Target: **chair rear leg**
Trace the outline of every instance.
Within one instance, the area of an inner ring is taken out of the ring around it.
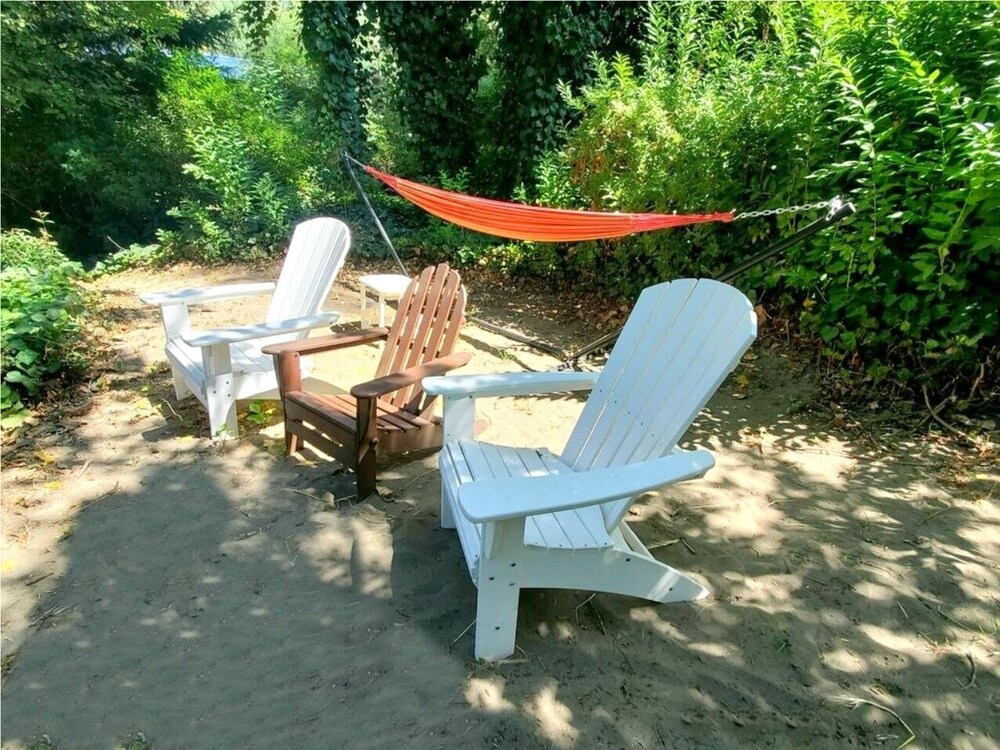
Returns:
[[[511,575],[507,574],[509,568],[505,563],[484,568],[480,571],[478,591],[475,633],[475,658],[492,661],[504,659],[513,655],[515,647],[520,587]]]

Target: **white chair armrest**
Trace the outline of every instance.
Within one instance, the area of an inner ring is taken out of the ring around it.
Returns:
[[[714,457],[707,450],[679,451],[660,458],[608,468],[539,477],[524,477],[475,481],[459,487],[458,503],[463,514],[475,523],[483,523],[567,510],[630,497],[667,485],[703,476],[715,464]]]
[[[193,331],[180,336],[187,345],[199,347],[234,343],[247,340],[270,337],[282,334],[322,327],[336,322],[340,316],[340,312],[322,312],[315,315],[267,323],[204,331]]]
[[[176,304],[180,303],[192,304],[224,299],[270,293],[275,289],[275,282],[261,282],[257,283],[230,284],[212,287],[183,289],[170,292],[154,293],[144,293],[139,295],[141,301],[147,304],[156,305]]]
[[[474,397],[478,398],[527,395],[591,389],[599,376],[597,372],[546,372],[542,373],[497,373],[491,374],[433,377],[425,378],[422,382],[425,391],[430,394],[443,396],[447,398]]]

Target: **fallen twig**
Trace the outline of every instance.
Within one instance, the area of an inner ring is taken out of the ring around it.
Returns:
[[[117,493],[120,487],[120,481],[117,480],[113,488],[96,498],[81,504],[81,510],[82,510],[112,495]]]
[[[975,659],[971,651],[968,651],[966,655],[971,665],[971,674],[969,682],[967,684],[963,684],[959,678],[956,678],[962,690],[966,690],[974,686],[976,682],[977,670]]]
[[[973,635],[981,635],[956,619],[950,616],[943,611],[939,605],[936,610],[942,617],[965,630],[967,632]]]
[[[674,545],[682,541],[678,538],[679,539],[673,539],[660,542],[657,542],[647,545],[646,544],[647,550],[651,550]]]
[[[951,510],[956,509],[957,506],[951,505],[937,511],[927,516],[916,524],[918,526],[922,525],[927,522],[940,515]]]
[[[578,625],[579,623],[579,609],[591,601],[597,593],[591,594],[588,598],[575,607],[575,616]]]
[[[469,624],[449,645],[449,652],[453,646],[472,629],[476,622],[476,619],[469,623]]]
[[[401,488],[393,489],[388,493],[392,496],[400,496],[402,492],[416,482],[432,474],[437,472],[437,469],[432,469],[416,477],[400,487]]]
[[[588,604],[590,604],[597,617],[600,628],[603,634],[607,637],[607,632],[603,622],[603,619],[599,611],[592,603],[592,600],[596,597],[596,593],[592,594],[575,608],[575,612],[577,624],[579,625],[579,609]]]
[[[183,421],[183,419],[166,399],[161,399],[161,402],[166,405],[173,414],[179,420]]]
[[[851,709],[856,709],[863,704],[868,705],[886,712],[890,714],[896,718],[911,735],[897,747],[897,750],[901,750],[916,739],[916,735],[904,719],[900,715],[890,708],[875,702],[860,698],[848,698],[847,702],[851,704]]]
[[[964,439],[973,445],[978,445],[976,440],[966,433],[947,422],[940,416],[935,408],[931,404],[926,386],[922,386],[923,394],[926,406],[932,418],[942,426]]]
[[[32,621],[31,626],[34,627],[42,625],[46,621],[51,618],[57,616],[67,609],[69,606],[59,607],[54,606]]]
[[[691,554],[695,555],[697,553],[684,537],[681,537],[680,540],[681,542]]]

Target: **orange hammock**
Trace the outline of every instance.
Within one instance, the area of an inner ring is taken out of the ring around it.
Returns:
[[[613,213],[549,208],[476,197],[432,187],[393,176],[366,165],[361,165],[367,173],[381,181],[405,198],[434,216],[472,230],[510,239],[545,242],[569,242],[620,237],[635,233],[690,224],[718,221],[729,222],[735,217],[732,212],[687,215],[636,213]]]

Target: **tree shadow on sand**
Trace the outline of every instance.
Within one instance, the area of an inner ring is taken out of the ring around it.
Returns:
[[[707,478],[641,498],[629,522],[660,559],[705,579],[714,595],[701,603],[659,606],[613,595],[547,590],[522,592],[515,658],[494,665],[471,659],[475,595],[455,533],[438,528],[438,481],[434,456],[385,466],[380,479],[392,493],[358,503],[351,476],[326,463],[280,458],[277,442],[254,436],[220,449],[184,419],[170,417],[175,407],[167,393],[156,426],[121,418],[99,446],[88,432],[74,442],[75,461],[122,481],[120,489],[86,503],[58,548],[58,580],[32,612],[30,630],[10,664],[4,686],[4,747],[18,748],[46,732],[59,748],[106,748],[141,730],[156,748],[608,747],[726,748],[731,747],[896,748],[915,732],[911,747],[992,748],[1000,737],[997,633],[1000,544],[995,500],[953,497],[935,483],[920,460],[861,452],[853,441],[794,408],[801,395],[768,384],[738,400],[726,386],[688,434],[690,443],[712,448],[719,462]],[[561,397],[569,420],[580,410],[579,398]],[[141,388],[140,377],[122,387]]]

